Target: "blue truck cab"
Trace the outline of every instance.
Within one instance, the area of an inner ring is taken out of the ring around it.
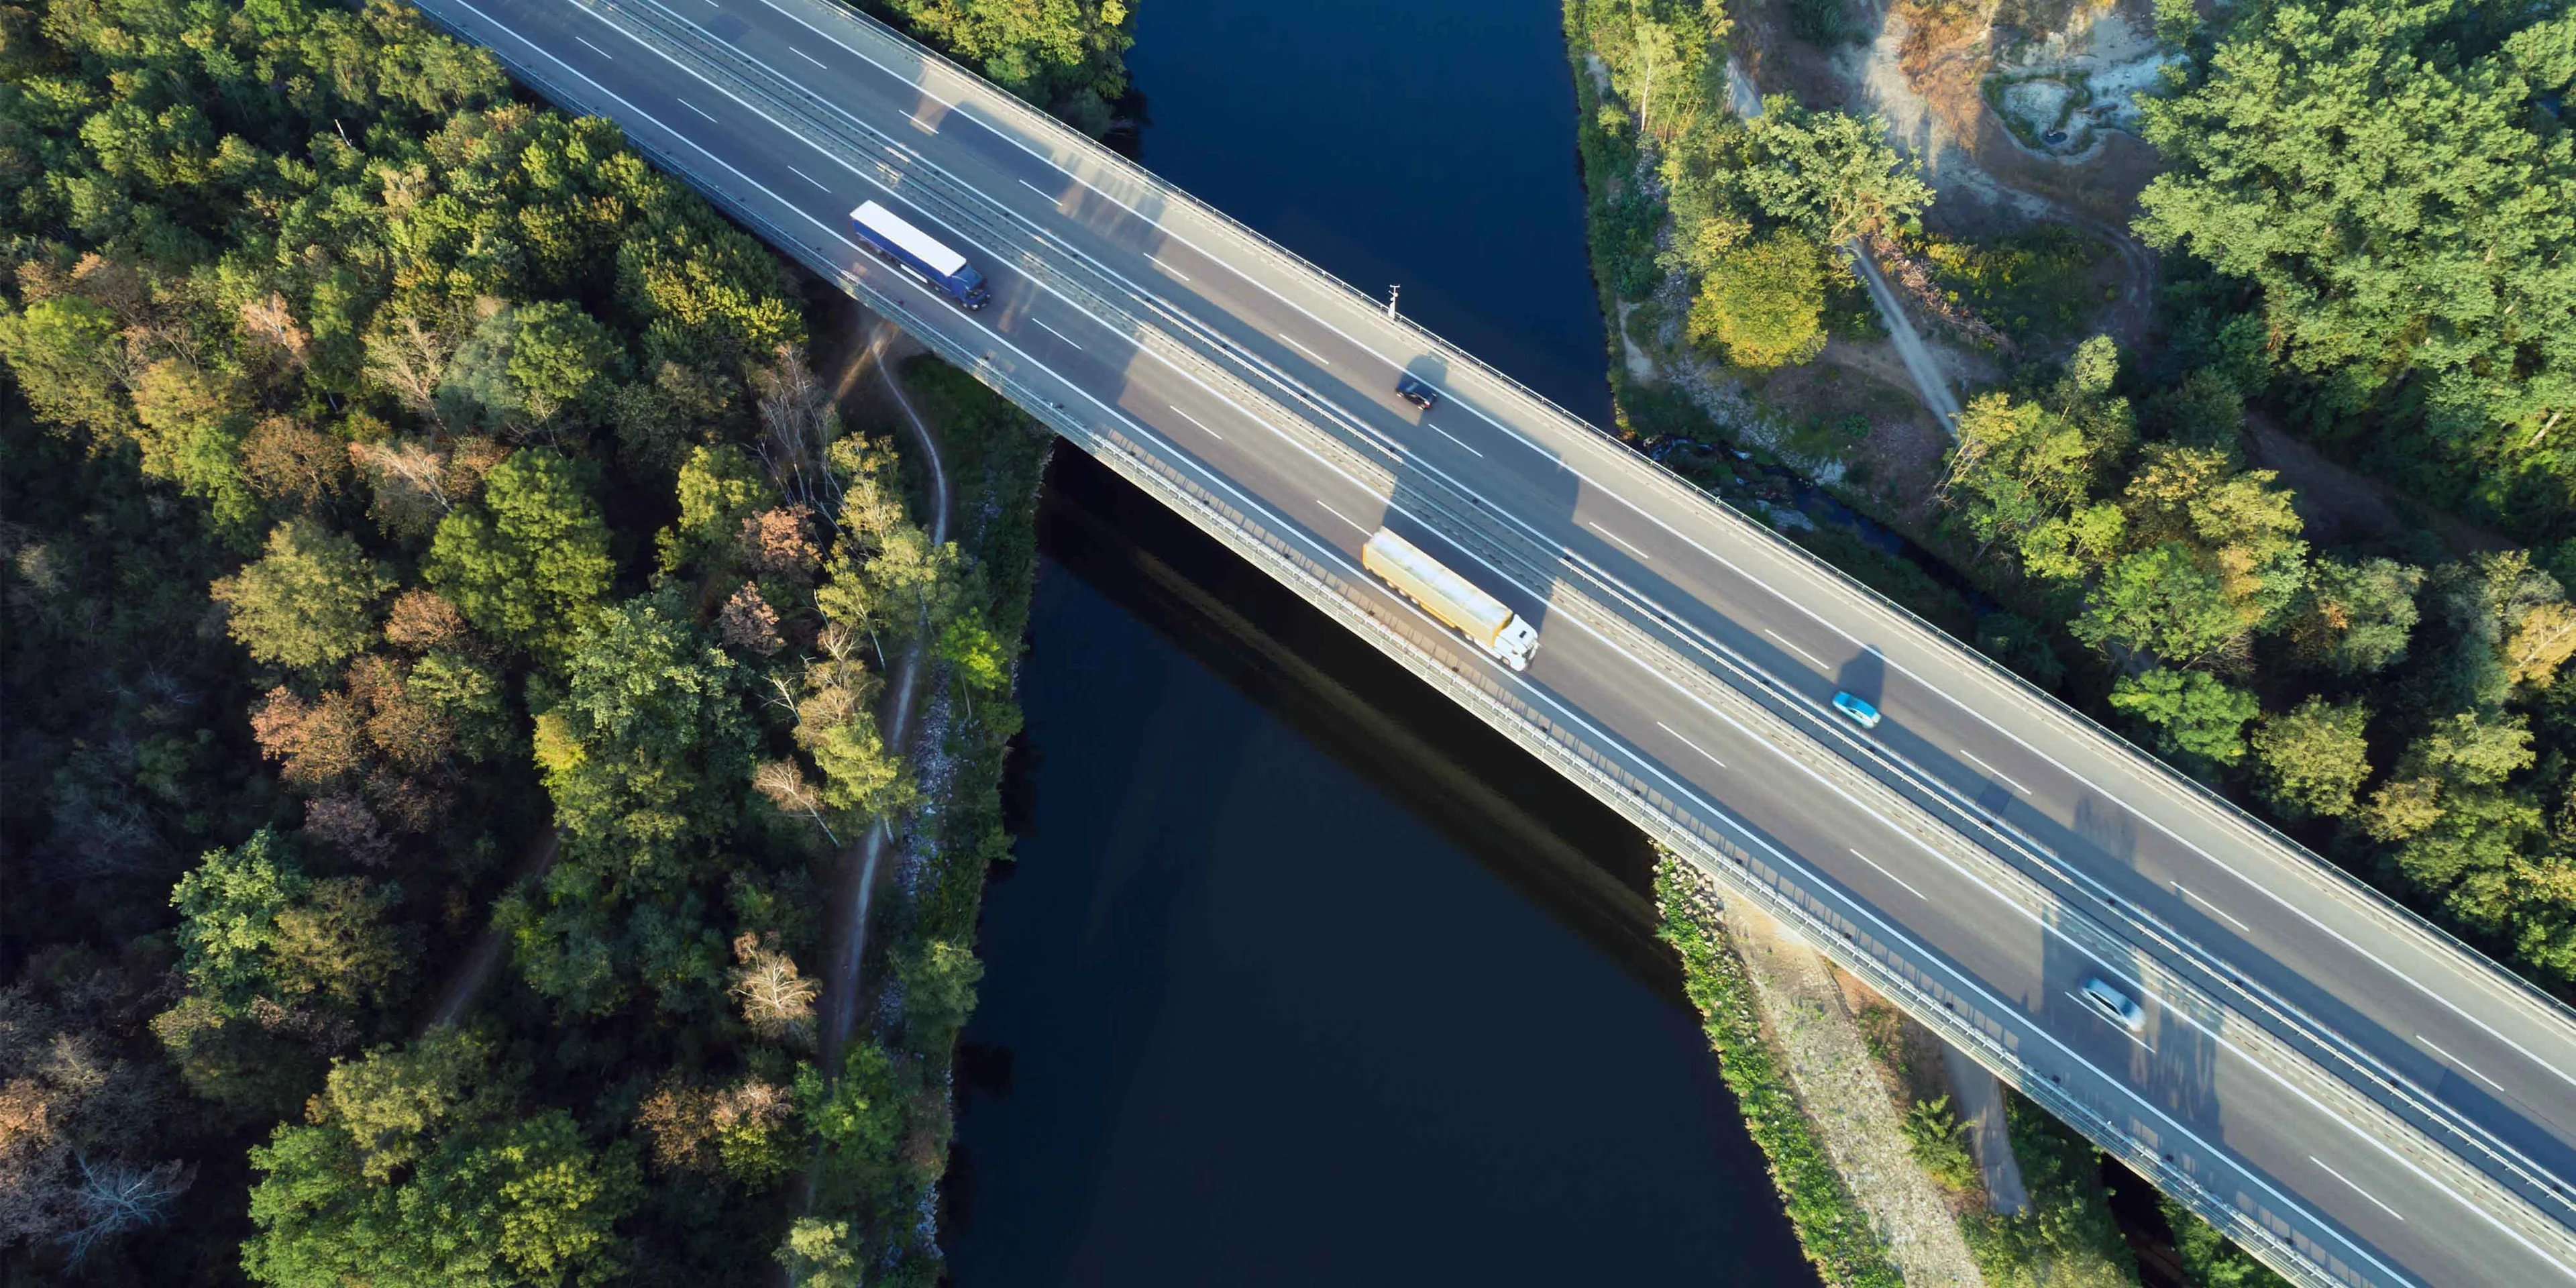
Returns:
[[[871,199],[851,212],[853,233],[885,260],[926,284],[947,294],[968,310],[980,310],[990,299],[983,277],[969,266],[964,256]]]

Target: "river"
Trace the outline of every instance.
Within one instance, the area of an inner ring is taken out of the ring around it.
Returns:
[[[1650,924],[1644,843],[1631,827],[1101,468],[1065,448],[1052,469],[1041,519],[1042,566],[1020,691],[1029,721],[1008,788],[1019,860],[996,871],[982,925],[983,999],[964,1041],[945,1239],[956,1284],[1551,1284],[1669,1279],[1787,1285],[1814,1282]],[[1587,271],[1559,10],[1539,0],[1414,0],[1398,5],[1147,0],[1130,62],[1152,105],[1143,162],[1353,283],[1402,282],[1404,309],[1585,417],[1606,418],[1603,333]]]

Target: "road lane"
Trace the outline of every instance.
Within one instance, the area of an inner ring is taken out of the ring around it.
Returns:
[[[2349,936],[2311,920],[2289,918],[2275,940],[2243,945],[2231,937],[2195,936],[2239,974],[2252,974],[2293,1004],[2348,1029],[2360,1017],[2387,1033],[2434,1028],[2461,1045],[2493,1049],[2496,1035],[2474,1023],[2461,1007],[2438,1007],[2430,1017],[2385,1002],[2402,998],[2424,975],[2360,954]],[[2162,845],[2166,834],[2150,831],[2142,848],[2135,830],[2123,832],[2130,854],[2110,855],[2079,827],[2088,806],[2121,804],[2054,760],[2024,755],[2023,774],[2046,785],[2033,814],[2058,826],[2048,852],[2082,864],[2095,880],[2079,893],[2107,894],[2178,926],[2207,920],[2174,900],[2166,887],[2185,878],[2220,891],[2244,886],[2247,896],[2262,897],[2233,867],[2197,845]],[[1996,760],[2027,749],[2011,739],[1998,746],[1995,729],[1952,700],[1954,687],[1923,684],[1901,667],[1892,684],[1920,702],[1899,700],[1898,732],[1918,732],[1910,759],[1973,800],[1984,779],[1941,747],[1982,743]],[[1780,619],[1784,594],[1772,584],[1737,575],[1731,566],[1704,563],[1667,603],[1706,610],[1713,628],[1738,620]],[[2540,1133],[2517,1142],[2564,1170],[2572,1140],[2570,1102],[2562,1096],[2541,1102]],[[1833,668],[1816,660],[1817,649],[1851,650],[1849,633],[1838,629],[1814,645],[1788,644],[1824,691],[1831,691]],[[2520,1065],[2545,1080],[2564,1080],[2565,1066],[2533,1046],[2484,1053]],[[1248,314],[1255,349],[1261,328],[1275,329],[1278,318],[1264,315],[1261,298],[1222,298],[1219,320]],[[2371,985],[2353,990],[2365,1000],[2361,1009],[2309,983],[2323,977]],[[1401,416],[1401,409],[1380,390],[1362,400],[1380,412]],[[1634,502],[1605,490],[1606,510],[1626,515]],[[2512,1131],[2525,1125],[2508,1118],[2488,1125]],[[1774,663],[1768,670],[1795,676],[1800,667]],[[1629,552],[1648,562],[1656,557],[1628,542]],[[1790,617],[1790,625],[1814,628],[1817,622]],[[1460,447],[1481,457],[1471,443]],[[2123,870],[2122,857],[2137,861]]]
[[[1006,275],[996,273],[997,288],[992,324],[998,333],[1016,337],[1020,344],[1047,343],[1042,337],[1030,336],[1017,320],[1027,317],[1030,326],[1041,326],[1079,354],[1090,355],[1090,341],[1096,339],[1105,350],[1125,343],[1126,365],[1084,357],[1081,361],[1049,349],[1045,366],[1086,387],[1118,390],[1115,405],[1125,408],[1146,425],[1168,422],[1153,405],[1154,399],[1169,397],[1159,405],[1164,409],[1193,408],[1184,414],[1196,421],[1202,411],[1210,424],[1223,424],[1227,415],[1244,416],[1245,408],[1157,362],[1134,357],[1135,348],[1120,328],[1094,319],[1088,327],[1075,321],[1069,329],[1086,339],[1080,341],[1034,321],[1033,309],[1046,308],[1050,317],[1071,318],[1055,310],[1056,297],[1049,288],[1018,274],[1008,276],[1009,290],[1000,289]],[[1468,490],[1491,499],[1502,494],[1506,486],[1520,488],[1519,499],[1534,501],[1538,508],[1514,514],[1522,522],[1538,526],[1542,537],[1563,537],[1578,529],[1569,528],[1597,490],[1605,514],[1654,517],[1652,512],[1615,490],[1601,488],[1579,472],[1548,466],[1543,452],[1528,450],[1538,439],[1514,430],[1499,436],[1486,434],[1498,449],[1519,445],[1520,453],[1497,451],[1496,456],[1520,458],[1516,464],[1485,468]],[[694,101],[682,106],[684,111],[705,115],[718,126],[734,131],[722,144],[728,162],[742,167],[745,174],[771,170],[774,178],[763,181],[763,195],[785,206],[798,207],[809,223],[828,228],[855,202],[849,192],[833,198],[828,188],[788,158],[795,154],[792,147],[782,147],[774,137],[761,144],[758,136],[777,134],[774,121],[766,132],[757,118],[727,125],[725,111],[703,112]],[[1302,498],[1312,511],[1297,516],[1324,546],[1337,543],[1344,554],[1356,548],[1358,526],[1342,508],[1364,515],[1371,498],[1356,494],[1343,496],[1338,504],[1327,501],[1315,491],[1331,471],[1316,471],[1311,464],[1291,459],[1292,472],[1284,474],[1270,468],[1258,455],[1218,460],[1213,449],[1198,449],[1196,457],[1264,499],[1283,496]],[[1820,873],[1870,907],[1885,906],[1881,901],[1894,897],[1911,902],[1930,902],[1892,893],[1883,883],[1874,889],[1865,883],[1867,872],[1847,863],[1841,871],[1826,864],[1822,856],[1832,855],[1835,837],[1805,835],[1794,824],[1813,820],[1794,815],[1778,825],[1777,835],[1800,838],[1785,848],[1802,856],[1815,856]],[[1640,728],[1663,723],[1653,717],[1658,713],[1670,720],[1670,695],[1651,694],[1642,702],[1635,693],[1623,700],[1616,693],[1605,691],[1567,699],[1577,708],[1613,728]],[[1352,422],[1342,427],[1362,442],[1377,443],[1410,427],[1383,393],[1338,401],[1334,407]],[[1165,308],[1181,302],[1195,309],[1213,308],[1231,328],[1277,337],[1280,333],[1261,312],[1268,304],[1241,307],[1244,301],[1264,298],[1265,292],[1244,293],[1239,297],[1201,297],[1187,292],[1179,302],[1167,297],[1170,288],[1158,285],[1157,290],[1167,293],[1153,302]],[[1451,477],[1477,469],[1475,462],[1490,459],[1463,440],[1456,444],[1460,450],[1440,455],[1446,449],[1417,433],[1413,440],[1395,439],[1405,447],[1395,455],[1401,469],[1416,465]],[[1297,357],[1288,346],[1273,343],[1274,353],[1248,348],[1256,360],[1246,364],[1256,375],[1269,366],[1293,384],[1311,390],[1331,387],[1321,372],[1296,373],[1295,364],[1313,365],[1318,361],[1328,370],[1335,359],[1333,350],[1317,353],[1312,360]],[[1551,632],[1539,675],[1550,676],[1558,669],[1568,670],[1577,679],[1592,675],[1595,665],[1614,675],[1624,669],[1615,658],[1594,656],[1578,643],[1569,649],[1564,632]],[[1583,550],[1585,557],[1612,565],[1661,563],[1666,556],[1656,551],[1656,532],[1640,529],[1641,546],[1629,546],[1633,554],[1618,552],[1594,538],[1586,537],[1596,549]],[[1726,629],[1734,629],[1737,616],[1749,621],[1795,622],[1797,618],[1780,616],[1777,605],[1745,605],[1710,594],[1699,602],[1704,606],[1724,602],[1737,609],[1736,613],[1710,612]],[[1163,257],[1172,254],[1171,242],[1159,242],[1148,248],[1130,246],[1117,251],[1145,266],[1159,267],[1173,278],[1197,280],[1170,266]],[[1999,972],[1985,978],[2024,978],[2047,971],[2047,964],[2006,958],[1980,962],[1975,970]],[[550,8],[564,13],[581,13],[571,6],[510,5],[511,22],[535,28],[542,26],[546,16],[539,12]],[[1730,567],[1725,560],[1695,561],[1692,556],[1708,554],[1699,542],[1681,537],[1668,557],[1681,566],[1705,561],[1707,567]],[[911,160],[898,155],[892,184],[867,175],[863,167],[843,165],[852,175],[894,196],[901,183],[905,166]],[[600,64],[584,73],[604,84],[622,75],[616,65],[622,61],[613,55],[599,54]],[[681,138],[687,137],[682,121],[675,121],[673,111],[656,111],[646,123]],[[1762,595],[1780,596],[1757,578],[1746,577],[1738,594],[1745,600],[1759,600]],[[791,176],[816,192],[812,198],[801,200],[781,198],[781,188]],[[2025,774],[2045,782],[2045,768],[2060,762],[2044,757],[2039,765],[2015,764],[2015,777]],[[652,98],[652,85],[643,82],[626,84],[622,93],[636,101]],[[1722,743],[1725,729],[1692,725],[1693,738]],[[1760,800],[1796,800],[1801,792],[1812,796],[1812,790],[1788,782],[1785,797],[1756,793]],[[1567,439],[1567,450],[1598,451],[1599,443],[1577,437]],[[1927,687],[1923,703],[1924,710],[1939,710],[1946,695],[1937,696]],[[577,57],[562,41],[548,41],[551,56]],[[953,127],[940,136],[945,145],[976,131]],[[1971,925],[1960,932],[1971,942],[1994,932]],[[1659,595],[1659,601],[1696,619],[1704,615],[1690,612],[1693,605],[1674,603]],[[1011,199],[977,185],[979,192],[998,205],[1009,205]],[[1777,659],[1764,660],[1776,674],[1791,675],[1802,668],[1787,665],[1771,666]],[[1915,720],[1929,719],[1912,712],[1912,697],[1896,705]],[[2002,756],[2008,752],[1988,739],[1980,751]],[[917,105],[901,105],[898,113],[918,122]],[[1256,337],[1226,332],[1229,344],[1245,344]],[[1481,433],[1475,427],[1485,413],[1459,426],[1469,435]],[[941,116],[929,124],[934,128],[949,121],[954,109],[943,107]],[[1201,277],[1222,276],[1207,270],[1221,265],[1213,261],[1199,266]],[[880,267],[870,263],[858,265],[862,275],[884,272]],[[1565,488],[1558,474],[1576,473],[1576,486]],[[1356,365],[1371,355],[1366,350],[1345,357]],[[1674,756],[1652,757],[1669,770],[1675,762]],[[1085,254],[1094,259],[1111,250],[1096,246]],[[1322,329],[1348,341],[1347,334],[1329,324]],[[2354,1174],[2368,1174],[2369,1163],[2353,1163]],[[943,154],[943,160],[952,172],[961,168],[954,159]],[[944,231],[964,242],[975,240],[960,231]],[[1453,389],[1453,400],[1442,405],[1446,408],[1465,402]],[[1189,455],[1193,450],[1167,444],[1167,450]],[[1655,518],[1653,527],[1673,531],[1666,521]],[[1044,213],[1051,218],[1061,199],[1048,205]],[[1249,313],[1251,320],[1239,326],[1232,320]],[[588,37],[568,42],[588,49]],[[1333,342],[1316,333],[1317,344],[1330,346]],[[1318,307],[1331,308],[1333,299],[1317,300]],[[1897,727],[1909,730],[1924,726],[1900,722]],[[1705,577],[1714,575],[1701,568],[1687,569]],[[1434,425],[1440,435],[1451,435],[1448,428]],[[2179,902],[2182,896],[2168,893],[2162,897]],[[1133,282],[1137,274],[1120,274],[1123,280]],[[2044,1003],[2036,1013],[2049,1020]],[[1719,790],[1719,784],[1703,784],[1707,791]],[[1608,463],[1613,471],[1623,464],[1615,459]],[[1259,441],[1259,434],[1247,434],[1247,441]],[[1569,494],[1575,498],[1574,506],[1564,504]],[[1736,791],[1730,788],[1730,803],[1736,803]],[[1035,197],[1044,201],[1048,194],[1038,190]],[[1295,311],[1313,317],[1311,310],[1300,308]],[[678,105],[678,94],[669,94],[673,104]],[[937,219],[926,219],[926,226],[937,225]],[[625,73],[629,81],[639,81],[630,73]],[[1910,918],[1918,915],[1910,910],[1904,914]],[[1057,237],[1069,235],[1055,230]],[[1891,711],[1892,722],[1899,712]],[[1630,716],[1644,717],[1641,723]]]

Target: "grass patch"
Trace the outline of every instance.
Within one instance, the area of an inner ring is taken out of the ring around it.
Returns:
[[[2100,241],[2062,225],[2044,224],[2011,235],[1975,243],[1927,238],[1919,250],[1933,268],[1935,281],[1951,300],[1971,310],[2026,347],[2035,340],[2070,339],[2105,301],[2105,288],[2089,281],[2092,270],[2109,251]]]
[[[1901,1288],[1902,1279],[1886,1257],[1866,1217],[1831,1166],[1783,1071],[1763,1037],[1748,980],[1715,914],[1705,879],[1678,859],[1666,854],[1658,863],[1654,887],[1664,920],[1658,934],[1680,956],[1687,994],[1704,1017],[1704,1031],[1721,1059],[1721,1076],[1737,1099],[1750,1133],[1769,1161],[1771,1174],[1805,1252],[1827,1283],[1846,1288]]]

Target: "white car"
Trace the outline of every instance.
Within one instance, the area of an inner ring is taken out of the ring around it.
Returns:
[[[2088,979],[2082,984],[2081,995],[2107,1018],[2133,1032],[2142,1031],[2145,1025],[2145,1014],[2142,1008],[2124,992],[2096,976]]]

